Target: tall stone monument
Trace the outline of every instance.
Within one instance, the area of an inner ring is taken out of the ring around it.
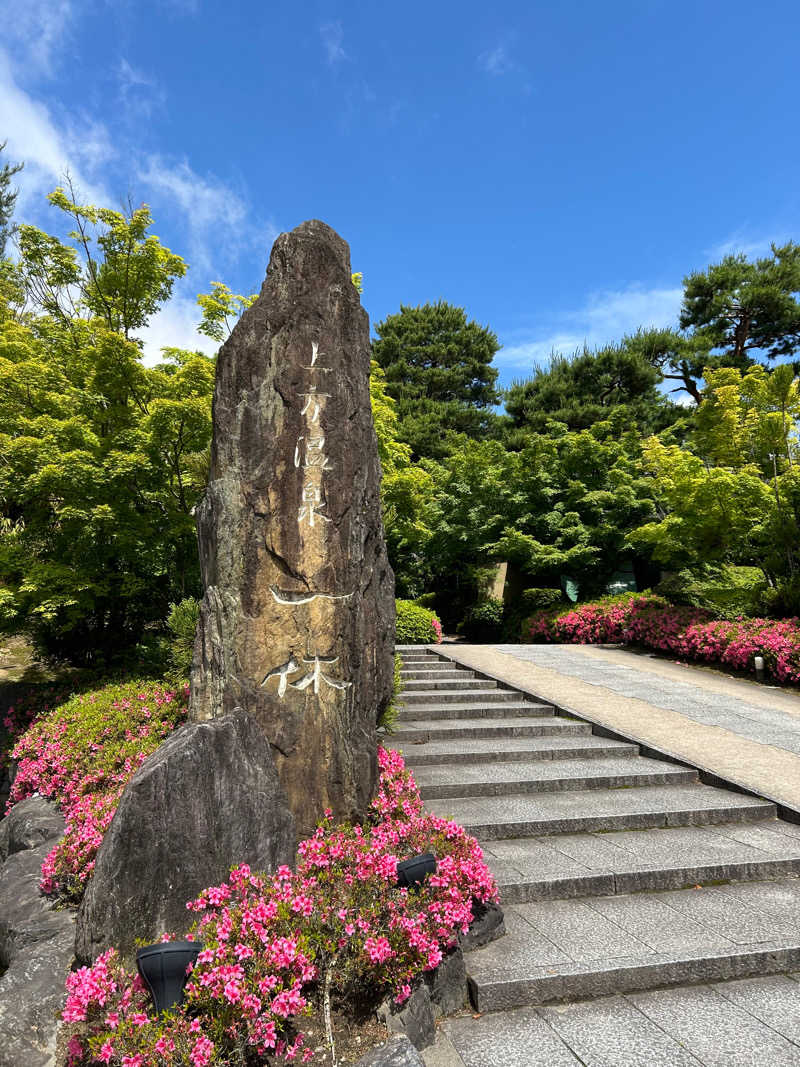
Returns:
[[[376,783],[376,717],[391,698],[394,630],[394,580],[385,549],[379,497],[380,469],[369,395],[370,357],[368,319],[352,281],[348,246],[329,226],[313,219],[276,239],[261,292],[219,353],[214,400],[212,460],[208,491],[197,513],[201,563],[205,587],[191,673],[190,718],[200,722],[241,707],[256,719],[268,740],[301,837],[311,832],[326,807],[342,818],[358,817],[367,807]]]

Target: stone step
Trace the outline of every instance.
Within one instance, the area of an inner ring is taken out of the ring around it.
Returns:
[[[638,754],[638,746],[588,735],[583,737],[506,738],[499,744],[488,746],[484,740],[466,739],[447,741],[434,741],[427,744],[416,743],[404,747],[393,743],[389,746],[400,749],[409,768],[433,764],[480,764],[500,762],[562,759],[594,759],[612,756],[621,757],[630,757]]]
[[[529,1005],[642,990],[672,985],[778,973],[800,967],[800,878],[790,877],[775,880],[676,890],[513,905],[505,909],[506,936],[468,955],[468,972],[474,1005],[479,1012],[499,1011]]]
[[[697,770],[662,761],[636,756],[622,759],[608,758],[585,761],[567,760],[481,764],[469,766],[447,764],[419,767],[414,773],[422,798],[426,801],[449,798],[492,797],[527,794],[602,789],[615,789],[649,785],[660,785],[698,782]]]
[[[429,646],[424,644],[395,644],[395,652],[402,654],[406,652],[433,654],[429,648]]]
[[[433,703],[423,706],[413,705],[398,712],[398,721],[414,721],[423,715],[427,720],[436,719],[457,718],[461,719],[495,717],[498,715],[498,704],[471,704],[447,703],[439,705]],[[521,700],[516,703],[509,701],[501,705],[503,717],[511,718],[523,716],[534,717],[555,715],[552,705],[531,703]]]
[[[391,743],[398,744],[418,741],[423,742],[469,738],[482,740],[552,736],[584,736],[592,734],[589,724],[577,723],[555,716],[548,718],[538,719],[533,717],[501,719],[468,719],[430,720],[423,718],[407,722],[399,722],[391,734]]]
[[[489,679],[478,679],[466,673],[460,674],[456,678],[408,679],[403,682],[404,688],[401,695],[426,692],[435,693],[442,690],[455,691],[468,690],[472,691],[497,690],[498,686],[496,681]]]
[[[481,842],[486,859],[499,885],[503,905],[555,899],[673,889],[724,881],[749,881],[800,873],[800,827],[781,820],[766,820],[750,824],[738,823],[598,833],[571,834]]]
[[[700,985],[681,986],[596,998],[568,1004],[521,1008],[481,1015],[467,1013],[444,1019],[432,1057],[425,1062],[440,1067],[654,1067],[753,1067],[757,1064],[772,1067],[797,1067],[800,1062],[800,972],[787,975],[750,977]]]
[[[401,678],[405,681],[422,681],[426,680],[439,681],[451,679],[454,680],[464,680],[474,678],[473,672],[434,667],[419,669],[401,669]]]
[[[706,824],[739,821],[753,821],[775,817],[776,806],[767,801],[703,785],[681,785],[631,787],[627,789],[596,790],[495,797],[464,798],[435,801],[428,806],[434,814],[456,821],[474,836],[488,840],[551,834]]]
[[[518,691],[511,689],[487,688],[473,688],[468,686],[463,688],[453,688],[418,691],[403,690],[398,696],[398,700],[407,705],[437,704],[441,703],[478,702],[490,701],[494,703],[515,702],[521,700],[521,695]],[[453,683],[447,683],[452,687]]]

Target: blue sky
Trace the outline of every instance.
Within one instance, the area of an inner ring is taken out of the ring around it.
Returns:
[[[505,384],[552,350],[611,341],[637,326],[675,323],[683,275],[734,249],[758,255],[774,240],[800,239],[800,140],[797,136],[800,4],[787,0],[585,0],[581,2],[418,2],[361,4],[117,0],[0,0],[0,141],[8,139],[7,158],[25,160],[18,216],[54,231],[61,222],[43,199],[67,168],[87,199],[117,207],[126,196],[151,204],[161,239],[190,262],[190,274],[144,337],[150,357],[164,344],[196,346],[194,296],[218,279],[241,291],[259,288],[273,237],[312,216],[326,220],[350,242],[354,268],[365,273],[364,303],[374,323],[405,305],[446,298],[495,330],[504,346],[496,360]]]

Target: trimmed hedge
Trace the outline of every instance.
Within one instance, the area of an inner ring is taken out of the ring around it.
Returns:
[[[397,617],[396,622],[396,643],[401,644],[424,644],[439,643],[442,638],[442,632],[441,623],[435,613],[411,601],[405,600],[396,600]]]

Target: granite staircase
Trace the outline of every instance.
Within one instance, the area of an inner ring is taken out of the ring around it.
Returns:
[[[468,955],[468,970],[474,1006],[481,1013],[755,975],[774,975],[800,968],[800,826],[778,819],[775,806],[764,799],[701,783],[695,769],[641,755],[637,745],[595,736],[591,727],[492,679],[480,677],[425,647],[398,647],[403,660],[403,708],[389,743],[403,753],[430,811],[457,820],[479,840],[500,887],[508,935]]]

